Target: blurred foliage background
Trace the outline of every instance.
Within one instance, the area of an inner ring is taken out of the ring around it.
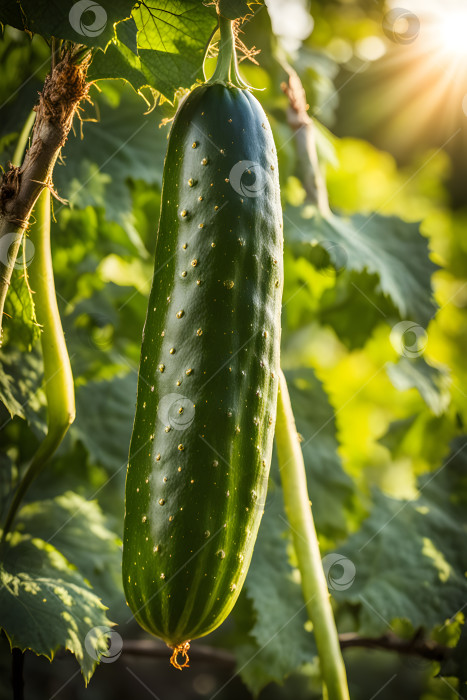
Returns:
[[[407,639],[417,632],[443,645],[456,645],[463,629],[465,603],[467,463],[463,433],[467,414],[467,280],[466,113],[463,108],[467,56],[437,58],[429,66],[431,5],[426,4],[417,38],[405,44],[385,33],[384,20],[391,8],[380,0],[271,1],[242,26],[242,42],[261,49],[257,65],[242,61],[241,68],[270,117],[279,155],[286,246],[282,363],[288,375],[308,472],[310,495],[323,554],[339,553],[354,565],[356,579],[341,589],[330,584],[339,632],[378,636],[390,630]],[[17,527],[49,542],[80,570],[109,609],[107,615],[125,641],[144,636],[126,609],[120,582],[120,552],[126,460],[134,410],[141,335],[152,274],[164,155],[170,126],[160,124],[175,111],[167,102],[148,113],[145,102],[124,81],[100,80],[53,176],[56,188],[71,206],[54,201],[53,254],[59,304],[76,382],[77,418],[57,456],[32,488]],[[53,664],[28,652],[25,663],[28,697],[106,698],[155,692],[159,698],[289,698],[321,697],[313,639],[305,613],[294,616],[302,597],[274,465],[264,519],[246,586],[232,617],[203,643],[231,650],[239,670],[213,662],[193,662],[190,670],[179,675],[165,660],[125,655],[115,664],[101,664],[86,690],[71,654],[59,653]],[[46,428],[37,333],[24,321],[21,270],[17,270],[10,295],[0,385],[3,400],[17,414],[14,420],[2,409],[1,497],[4,508],[12,488]],[[352,700],[464,698],[465,642],[460,645],[447,665],[384,651],[354,648],[345,651]],[[48,48],[43,40],[6,27],[0,42],[2,64],[0,149],[5,163],[48,71]],[[288,101],[280,86],[287,76],[277,57],[288,60],[301,78],[315,123],[318,152],[333,212],[339,217],[333,228],[308,210],[293,132],[287,122]],[[405,320],[424,330],[422,346],[390,336],[395,326]],[[0,641],[1,678],[9,678],[9,647],[4,635]],[[0,697],[10,697],[6,680]],[[442,12],[455,12],[447,3]]]

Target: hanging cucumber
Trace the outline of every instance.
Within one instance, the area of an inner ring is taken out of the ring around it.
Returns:
[[[136,410],[127,474],[123,558],[123,578],[127,602],[140,625],[175,649],[171,660],[178,669],[177,653],[186,654],[189,640],[208,634],[222,623],[233,607],[245,579],[263,511],[274,433],[278,382],[282,280],[282,229],[277,160],[272,133],[263,109],[238,76],[231,22],[220,16],[221,46],[216,70],[211,80],[191,92],[179,108],[172,126],[164,169],[161,211],[156,248],[155,270],[143,337]]]
[[[41,325],[41,341],[44,369],[44,386],[47,402],[47,434],[40,444],[19,485],[6,517],[2,538],[7,534],[26,491],[33,480],[40,472],[57,449],[75,417],[75,407],[73,378],[56,299],[50,242],[50,193],[46,187],[40,195],[34,208],[34,222],[30,230],[29,235],[35,249],[34,258],[25,272],[34,295],[34,305],[37,322]]]

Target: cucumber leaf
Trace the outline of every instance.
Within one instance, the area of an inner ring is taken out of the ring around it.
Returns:
[[[318,215],[314,207],[295,207],[287,209],[284,215],[286,241],[292,245],[295,253],[306,257],[316,245],[324,247],[337,271],[344,269],[360,272],[366,271],[378,276],[381,295],[389,297],[397,308],[402,319],[412,319],[425,328],[436,312],[437,307],[433,299],[431,276],[439,267],[430,260],[427,240],[421,235],[418,224],[405,222],[395,216],[387,217],[376,214],[369,216],[358,215],[345,219],[332,215],[325,217]],[[381,317],[387,316],[383,307]]]
[[[40,336],[40,327],[36,320],[32,293],[25,276],[25,272],[21,263],[22,258],[26,252],[31,255],[30,261],[33,265],[34,247],[31,241],[27,237],[25,246],[23,243],[13,270],[9,290],[5,304],[5,312],[6,318],[4,323],[5,333],[15,338],[17,345],[26,351],[30,351],[34,343]]]
[[[437,416],[444,414],[450,405],[449,372],[443,367],[435,367],[427,363],[422,357],[410,358],[402,357],[397,364],[387,363],[386,370],[391,381],[398,390],[403,391],[413,388],[417,389],[431,411]]]
[[[88,0],[26,0],[16,3],[16,8],[13,9],[11,0],[1,0],[0,5],[0,22],[31,33],[36,33],[48,38],[53,36],[59,39],[70,40],[76,43],[104,48],[114,36],[114,24],[130,16],[134,0],[99,0],[99,3]]]
[[[113,48],[108,57],[109,63],[102,56],[92,70],[99,76],[112,77],[110,73],[114,70],[114,77],[125,77],[138,92],[144,83],[158,91],[169,101],[173,101],[175,92],[181,88],[189,88],[199,79],[203,79],[203,65],[205,52],[210,38],[217,24],[217,20],[214,7],[208,7],[197,0],[163,0],[159,2],[149,2],[141,3],[133,10],[133,17],[138,30],[138,58],[131,59],[132,46],[119,35],[120,41],[115,44],[119,57]],[[119,76],[117,70],[123,66],[125,73]]]
[[[125,473],[136,401],[136,385],[137,377],[136,372],[120,377],[115,377],[107,381],[95,382],[90,382],[77,388],[76,397],[76,408],[77,418],[70,430],[74,438],[82,440],[94,461],[107,467],[113,472]],[[100,431],[93,430],[96,424],[100,425]]]
[[[449,620],[465,607],[467,596],[467,582],[464,573],[467,569],[467,555],[465,544],[467,533],[467,437],[463,436],[452,441],[451,453],[436,472],[422,475],[418,481],[419,496],[413,500],[397,500],[376,491],[373,510],[358,532],[339,548],[339,554],[351,560],[356,573],[352,584],[344,589],[330,591],[336,600],[358,606],[359,632],[363,635],[380,635],[398,618],[408,620],[414,629],[421,627],[428,630]]]
[[[96,501],[88,501],[71,490],[52,498],[30,503],[22,507],[17,517],[16,530],[24,534],[29,533],[51,544],[62,553],[71,564],[77,568],[86,580],[90,582],[95,592],[108,602],[121,590],[121,541],[109,528],[102,511]]]
[[[113,624],[107,619],[104,606],[81,575],[54,546],[39,538],[14,532],[1,544],[0,585],[0,607],[2,611],[1,627],[7,636],[11,646],[22,650],[31,649],[35,654],[44,656],[51,660],[59,649],[67,649],[73,653],[80,665],[85,681],[89,681],[96,666],[99,656],[107,651],[106,635],[95,634],[95,628],[109,628]]]
[[[4,428],[11,418],[18,416],[28,421],[38,433],[45,433],[46,425],[42,411],[43,404],[39,392],[42,383],[43,375],[42,359],[37,349],[37,344],[32,352],[25,353],[9,344],[0,351],[0,399],[6,410],[1,412],[1,427]]]

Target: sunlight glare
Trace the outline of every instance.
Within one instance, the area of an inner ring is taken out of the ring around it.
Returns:
[[[444,49],[457,56],[467,56],[467,10],[459,10],[461,11],[448,12],[440,19],[440,39]]]

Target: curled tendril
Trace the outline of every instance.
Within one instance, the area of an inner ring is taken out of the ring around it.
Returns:
[[[174,668],[181,670],[189,667],[189,660],[188,651],[190,647],[190,641],[186,641],[176,646],[170,648],[173,648],[173,652],[170,661]],[[179,655],[182,655],[183,659],[183,663],[179,663],[178,658]]]

